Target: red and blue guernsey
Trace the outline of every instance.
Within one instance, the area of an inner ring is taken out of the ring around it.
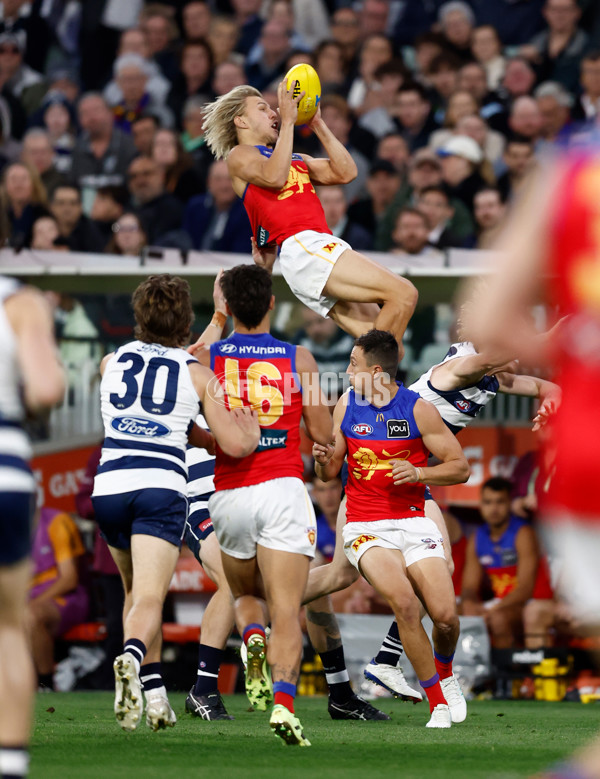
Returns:
[[[419,398],[418,394],[398,383],[398,390],[390,402],[381,408],[368,403],[351,389],[348,393],[348,402],[341,429],[347,443],[349,476],[346,488],[347,500],[347,522],[399,519],[415,516],[424,516],[424,503],[425,485],[420,483],[394,485],[392,478],[392,460],[408,460],[416,467],[426,467],[429,453],[423,442],[420,431],[414,419],[414,405]]]
[[[249,218],[253,233],[259,247],[274,244],[280,245],[287,238],[305,230],[310,230],[331,235],[321,203],[310,180],[308,169],[301,155],[293,153],[287,181],[282,189],[265,188],[248,182],[242,199]],[[270,157],[273,151],[270,147],[260,145],[256,147],[264,157]]]
[[[227,407],[232,409],[244,405],[257,409],[261,435],[257,450],[244,458],[231,458],[217,446],[214,481],[216,490],[231,489],[260,483],[281,477],[303,477],[303,464],[300,452],[300,425],[303,411],[301,386],[296,371],[296,346],[277,339],[267,333],[255,334],[240,334],[235,332],[229,337],[210,346],[211,366],[224,390]]]
[[[516,549],[516,537],[520,528],[529,523],[511,514],[508,526],[500,539],[493,541],[490,537],[490,532],[487,525],[481,526],[476,530],[475,541],[475,551],[481,565],[488,577],[495,598],[503,598],[513,590],[517,583],[517,577],[518,555]],[[546,558],[542,557],[538,566],[532,598],[539,599],[551,599],[553,595]]]

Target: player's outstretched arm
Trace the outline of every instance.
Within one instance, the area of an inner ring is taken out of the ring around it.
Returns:
[[[458,389],[467,385],[474,384],[481,380],[485,375],[490,375],[507,366],[511,358],[506,349],[484,349],[482,352],[449,360],[435,368],[432,375],[432,382],[437,389],[444,390]]]
[[[347,149],[335,136],[322,119],[320,106],[315,115],[308,125],[318,137],[329,158],[314,158],[307,155],[302,155],[307,165],[312,183],[319,185],[347,184],[356,178],[358,172],[356,164]]]
[[[441,462],[434,466],[417,468],[407,460],[393,461],[392,473],[394,484],[398,485],[419,482],[435,485],[449,485],[466,482],[470,472],[467,460],[456,438],[445,425],[437,409],[431,403],[419,398],[414,405],[414,418],[422,437],[424,445]]]
[[[321,388],[318,367],[313,355],[304,347],[298,346],[296,352],[296,368],[302,389],[303,413],[303,418],[309,437],[315,442],[326,446],[332,439],[332,418]]]
[[[54,337],[54,326],[49,305],[40,292],[31,288],[24,288],[5,301],[5,309],[10,323],[15,333],[17,344],[17,357],[23,379],[25,404],[30,411],[35,412],[52,407],[63,399],[65,388],[64,370],[59,360],[57,347]]]
[[[525,375],[517,375],[506,373],[497,373],[500,391],[504,393],[536,398],[542,402],[534,419],[533,431],[539,430],[546,423],[551,415],[556,412],[560,404],[562,395],[560,387],[552,382],[536,377]]]
[[[338,401],[335,408],[333,416],[333,435],[331,440],[325,445],[317,443],[313,445],[312,453],[315,460],[315,474],[323,481],[328,481],[338,475],[342,467],[347,450],[347,446],[345,438],[341,430],[341,425],[345,414],[347,402],[347,392]]]
[[[252,453],[258,445],[260,436],[260,429],[256,412],[248,407],[242,407],[229,411],[226,407],[222,388],[217,378],[211,370],[199,364],[190,364],[189,368],[193,383],[202,403],[204,415],[211,431],[223,452],[232,457],[244,457]]]

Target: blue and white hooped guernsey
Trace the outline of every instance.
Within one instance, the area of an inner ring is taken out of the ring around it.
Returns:
[[[200,408],[200,400],[192,381],[188,365],[198,362],[183,349],[134,341],[119,348],[107,363],[101,383],[101,406],[105,435],[100,463],[95,479],[93,496],[99,496],[130,492],[146,488],[158,488],[176,491],[185,496],[187,492],[187,472],[186,459],[187,437]]]
[[[458,358],[478,354],[471,342],[462,342],[451,345],[443,361],[433,366],[417,380],[409,388],[431,403],[436,407],[445,423],[450,429],[455,434],[470,424],[484,406],[488,404],[496,395],[499,388],[499,382],[495,376],[485,376],[476,384],[449,391],[436,389],[433,383],[432,373],[437,366]]]
[[[20,285],[15,280],[0,276],[0,492],[34,493],[35,481],[28,462],[32,454],[29,440],[22,426],[25,415],[25,410],[22,398],[22,382],[17,357],[17,345],[14,333],[5,311],[4,302],[18,291]]]
[[[202,510],[208,510],[208,500],[215,490],[214,483],[214,473],[215,457],[207,452],[204,448],[188,446],[186,454],[186,461],[188,469],[188,491],[189,517],[192,518],[193,514]],[[197,425],[206,430],[210,429],[204,417],[201,413],[195,420]]]

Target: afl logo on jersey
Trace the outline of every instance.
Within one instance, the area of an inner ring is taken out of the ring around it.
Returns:
[[[236,352],[237,350],[237,345],[233,343],[226,343],[219,347],[220,352],[227,354]]]
[[[469,401],[465,400],[458,400],[454,403],[458,409],[463,412],[467,412],[471,409],[471,405],[472,405]]]
[[[165,425],[152,420],[140,417],[125,416],[127,417],[115,417],[111,422],[111,426],[118,432],[131,436],[141,438],[152,438],[165,436],[172,432],[170,428]]]
[[[357,435],[364,436],[371,434],[373,432],[373,428],[370,424],[366,423],[357,423],[352,426],[352,432],[356,433]]]

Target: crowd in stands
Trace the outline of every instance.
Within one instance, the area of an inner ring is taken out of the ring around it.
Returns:
[[[222,165],[213,162],[202,135],[202,106],[239,84],[248,83],[263,91],[269,103],[276,103],[276,86],[292,63],[309,62],[317,68],[323,85],[322,115],[339,140],[350,150],[359,171],[355,181],[322,194],[330,228],[360,250],[392,251],[432,258],[447,247],[490,248],[509,205],[519,194],[527,178],[553,144],[586,134],[596,120],[600,98],[600,7],[590,0],[408,0],[170,0],[163,2],[96,0],[81,2],[5,0],[0,20],[0,240],[11,247],[138,255],[144,245],[202,250],[248,252],[251,227]],[[296,150],[319,156],[318,139],[302,126],[296,132]]]

